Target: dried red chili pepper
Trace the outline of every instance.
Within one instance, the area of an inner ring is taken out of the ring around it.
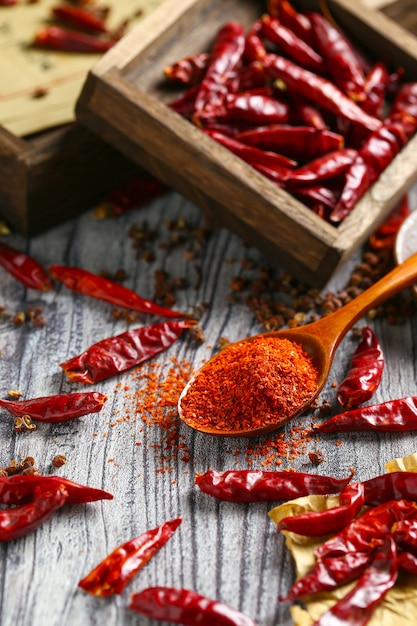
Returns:
[[[302,184],[316,183],[341,176],[348,168],[357,154],[357,150],[346,148],[339,150],[330,152],[309,162],[298,168],[289,171],[285,180],[288,182]]]
[[[52,265],[49,269],[50,274],[56,279],[62,282],[65,286],[73,291],[99,299],[118,306],[134,310],[138,312],[167,317],[187,317],[189,315],[163,307],[152,301],[143,298],[133,291],[114,281],[80,268],[57,265]]]
[[[104,20],[93,12],[78,6],[72,6],[68,4],[60,4],[60,5],[52,8],[52,13],[53,17],[74,27],[84,29],[90,32],[97,33],[104,33],[108,30]]]
[[[406,550],[410,550],[412,552],[416,552],[417,546],[417,520],[401,520],[397,522],[393,525],[392,534],[396,542],[400,545],[402,549]]]
[[[286,179],[288,168],[293,167],[297,163],[287,157],[271,151],[260,150],[254,146],[249,146],[236,139],[210,129],[204,129],[204,132],[213,139],[227,148],[232,152],[251,165],[255,168],[258,166],[263,166],[276,171],[281,179]]]
[[[304,202],[306,200],[314,205],[319,204],[331,210],[335,207],[339,196],[337,192],[329,186],[325,186],[324,184],[315,184],[297,183],[290,180],[285,180],[285,189],[294,195],[302,197]]]
[[[305,125],[313,127],[319,130],[327,129],[328,126],[320,110],[305,98],[300,96],[297,94],[291,94],[291,102],[293,110],[292,117],[298,125]]]
[[[203,52],[191,56],[180,59],[176,62],[164,68],[164,75],[171,81],[177,81],[190,86],[196,85],[201,81],[207,70],[210,60],[210,54]]]
[[[156,620],[164,620],[189,626],[245,626],[256,626],[255,622],[236,610],[224,604],[201,595],[194,591],[167,587],[149,587],[131,596],[130,609]]]
[[[3,243],[0,243],[0,265],[10,274],[26,287],[33,289],[44,291],[52,289],[53,285],[51,280],[45,269],[34,259],[28,255],[13,248]]]
[[[110,191],[104,199],[104,203],[110,206],[112,216],[118,216],[134,208],[138,208],[169,191],[169,187],[157,179],[149,175],[143,175],[131,179],[124,184]]]
[[[245,39],[245,43],[244,56],[246,60],[253,64],[258,61],[261,60],[266,53],[266,49],[264,44],[260,36],[261,24],[260,20],[258,20],[253,23],[248,32]],[[263,76],[263,71],[261,68],[261,72]],[[259,63],[258,67],[261,67]]]
[[[317,593],[331,590],[355,580],[366,568],[372,558],[372,552],[359,552],[355,552],[344,554],[342,559],[338,556],[318,560],[312,569],[295,583],[292,586],[286,595],[280,597],[280,601],[292,601]]]
[[[381,121],[365,112],[352,100],[330,81],[302,67],[283,57],[273,54],[268,54],[263,57],[262,62],[266,72],[273,78],[282,80],[289,92],[299,93],[316,103],[324,109],[347,121],[364,128],[370,132],[378,129],[381,125]]]
[[[413,396],[410,396],[378,404],[356,408],[339,414],[324,422],[314,426],[314,432],[327,433],[331,432],[354,431],[371,430],[383,432],[405,432],[412,431],[417,429],[417,397]]]
[[[365,100],[361,104],[361,108],[371,115],[374,116],[381,120],[384,112],[385,98],[387,87],[390,82],[390,76],[387,67],[379,60],[370,70],[365,79],[364,89],[366,96]]]
[[[282,24],[294,32],[297,36],[310,45],[313,45],[313,36],[312,27],[309,18],[303,13],[298,12],[288,0],[268,0],[267,5],[267,10],[270,15],[279,19]]]
[[[94,53],[99,54],[108,51],[116,42],[109,39],[101,39],[96,36],[53,25],[40,28],[35,35],[34,41],[34,45],[44,48],[70,52],[83,53]]]
[[[61,394],[17,401],[0,399],[0,406],[16,416],[30,415],[32,420],[47,423],[57,423],[75,419],[88,414],[98,412],[103,408],[108,396],[98,392],[81,392],[79,393]]]
[[[65,488],[61,483],[48,490],[42,490],[38,489],[34,494],[31,502],[10,508],[0,509],[0,542],[8,541],[22,537],[35,530],[51,517],[55,511],[62,507],[66,503],[67,495]]]
[[[228,92],[226,85],[227,79],[232,71],[236,69],[243,55],[245,47],[245,36],[243,26],[237,22],[228,22],[219,31],[212,46],[210,53],[210,62],[205,75],[199,87],[195,103],[196,116],[194,121],[198,121],[198,114],[209,104],[217,104],[222,101],[224,97]]]
[[[195,110],[195,101],[198,91],[198,86],[192,86],[186,90],[183,94],[168,104],[168,107],[175,111],[179,114],[186,118],[191,120],[192,115]]]
[[[337,479],[329,476],[310,474],[299,472],[286,472],[254,470],[238,470],[222,471],[209,470],[196,476],[195,482],[202,492],[229,502],[255,502],[277,500],[287,500],[311,494],[324,494],[339,493],[351,480],[353,473],[347,478]]]
[[[382,504],[388,501],[402,499],[417,502],[417,474],[413,472],[401,471],[380,475],[363,482],[365,493],[365,503],[369,506],[374,506]]]
[[[354,626],[363,626],[368,622],[375,610],[389,590],[394,586],[398,576],[397,549],[394,541],[389,534],[385,539],[383,545],[376,550],[372,560],[360,577],[354,588],[315,621],[315,625],[320,626],[327,626],[331,624],[342,623]]]
[[[195,320],[183,320],[181,321],[167,321],[163,323],[150,325],[127,331],[116,336],[108,338],[98,342],[79,355],[68,360],[60,365],[70,381],[90,384],[101,381],[135,366],[148,359],[171,346],[180,336],[184,330],[196,325]]]
[[[260,21],[261,25],[260,31],[260,35],[278,46],[279,51],[303,67],[322,74],[325,70],[323,56],[314,49],[301,38],[296,35],[293,31],[282,24],[279,20],[268,15],[264,15]]]
[[[145,532],[137,537],[122,544],[115,549],[84,578],[78,583],[79,587],[92,595],[103,597],[120,594],[129,582],[163,546],[171,537],[182,521],[181,517],[166,522],[157,528]]]
[[[368,325],[362,329],[362,338],[352,357],[348,373],[339,386],[337,394],[337,399],[340,405],[347,408],[355,407],[369,400],[374,394],[380,384],[385,364],[385,360],[382,348],[373,330]]]
[[[326,129],[317,129],[313,127],[303,126],[277,125],[272,125],[268,127],[245,131],[237,135],[236,139],[249,145],[265,150],[275,151],[297,160],[310,160],[326,154],[331,151],[343,149],[344,143],[344,139],[342,135]]]
[[[321,14],[317,12],[311,11],[307,14],[310,21],[316,46],[320,53],[327,71],[336,85],[347,95],[355,101],[364,101],[366,96],[365,91],[365,77],[363,68],[359,62],[357,55],[347,37],[327,19]]]
[[[394,208],[389,216],[374,233],[372,233],[369,239],[369,246],[375,249],[388,248],[393,247],[398,230],[405,219],[411,212],[408,195],[406,194]]]
[[[62,486],[65,488],[67,504],[83,504],[104,499],[113,499],[113,495],[103,490],[79,484],[63,477],[54,475],[15,474],[8,476],[0,476],[0,503],[5,504],[21,504],[31,501],[39,491],[50,491],[57,487]]]
[[[340,494],[340,505],[321,511],[315,511],[298,514],[284,518],[278,523],[278,530],[287,530],[301,535],[313,537],[338,532],[342,529],[356,516],[363,506],[365,501],[365,490],[362,483],[354,483],[344,487]]]
[[[415,104],[417,89],[417,84],[408,84],[400,89],[392,107],[390,115],[385,119],[380,128],[371,133],[359,150],[356,158],[347,172],[344,186],[338,204],[330,217],[332,222],[339,222],[345,218],[358,201],[378,178],[382,172],[404,146],[417,129],[417,108]]]
[[[274,95],[273,89],[269,88],[257,88],[245,92],[241,92],[234,94],[227,94],[221,103],[218,107],[212,106],[208,107],[199,114],[199,120],[202,125],[206,126],[209,121],[213,120],[218,121],[247,122],[258,125],[285,124],[289,121],[290,111],[288,103],[278,96]]]
[[[397,555],[397,560],[398,568],[405,572],[415,575],[417,575],[417,556],[408,552],[402,551]]]

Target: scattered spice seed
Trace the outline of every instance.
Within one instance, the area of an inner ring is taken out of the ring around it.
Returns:
[[[37,426],[32,420],[31,415],[25,415],[14,418],[14,431],[17,433],[28,432],[32,432],[36,430]]]
[[[52,460],[52,466],[58,468],[58,467],[62,467],[66,462],[66,460],[67,460],[65,455],[56,455]]]

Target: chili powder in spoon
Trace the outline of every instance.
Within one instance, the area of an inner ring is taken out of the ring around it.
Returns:
[[[244,341],[231,344],[209,361],[195,377],[181,400],[181,408],[184,421],[190,425],[218,430],[228,430],[243,431],[265,426],[287,418],[299,410],[311,397],[317,389],[318,373],[310,358],[300,345],[287,339],[264,336],[259,336],[250,341]]]

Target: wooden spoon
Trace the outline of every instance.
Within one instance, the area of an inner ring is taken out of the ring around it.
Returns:
[[[265,333],[261,336],[287,339],[300,345],[310,357],[318,372],[317,387],[307,402],[298,407],[291,415],[283,417],[277,414],[276,422],[265,426],[242,430],[208,428],[200,425],[197,420],[191,420],[185,416],[181,405],[186,395],[193,384],[197,376],[201,376],[210,362],[219,355],[212,357],[190,380],[182,392],[178,404],[179,417],[191,427],[199,431],[214,435],[247,437],[256,436],[275,430],[306,410],[319,394],[327,380],[336,350],[348,330],[368,311],[401,290],[412,285],[417,280],[417,253],[415,253],[364,292],[335,312],[317,321],[301,327]],[[248,337],[238,343],[253,341],[253,337]]]

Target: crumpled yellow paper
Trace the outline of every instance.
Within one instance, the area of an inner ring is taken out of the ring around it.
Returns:
[[[368,622],[369,626],[415,626],[417,618],[417,577],[401,572],[394,588],[389,591]],[[330,591],[324,592],[307,597],[303,601],[304,607],[294,603],[290,608],[290,612],[295,626],[312,626],[324,612],[328,610],[355,585],[356,581]],[[330,536],[324,536],[317,538],[305,537],[289,531],[284,531],[286,544],[295,562],[297,580],[311,570],[315,564],[314,550],[325,541]],[[283,518],[304,512],[325,510],[339,504],[339,496],[307,496],[287,502],[271,510],[269,514],[273,521],[278,524]],[[406,457],[392,460],[386,464],[386,472],[405,471],[417,471],[417,452]]]
[[[13,6],[0,6],[0,125],[17,136],[24,136],[62,124],[72,122],[75,118],[75,104],[88,72],[93,66],[100,56],[95,54],[80,54],[38,49],[30,45],[38,29],[48,24],[52,7],[59,5],[59,0],[39,0],[35,3],[21,2]],[[124,20],[129,19],[129,29],[159,4],[163,0],[105,0],[105,4],[111,7],[107,23],[110,29],[116,29]],[[45,94],[41,97],[35,97],[41,89]]]

